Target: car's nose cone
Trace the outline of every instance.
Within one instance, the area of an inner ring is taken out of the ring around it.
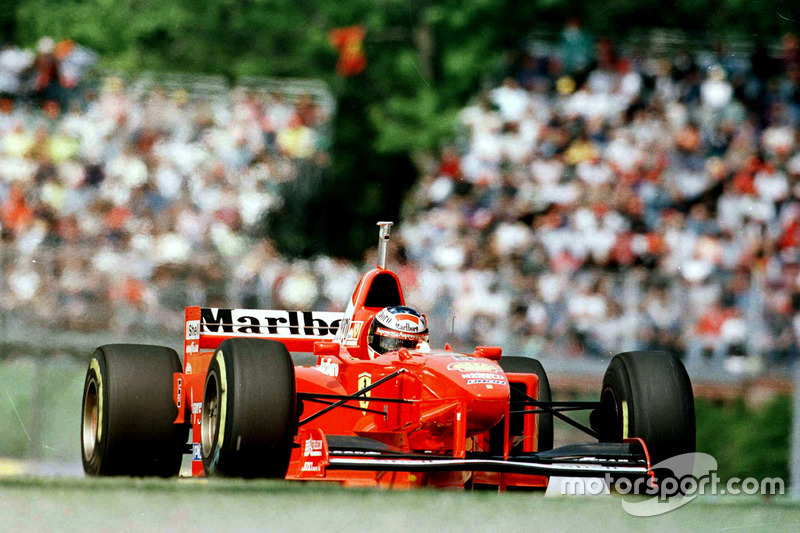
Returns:
[[[436,376],[432,383],[435,388],[434,392],[441,398],[456,399],[466,403],[467,411],[467,423],[469,429],[484,429],[494,426],[504,415],[508,406],[510,391],[508,382],[504,372],[494,361],[464,355],[448,354],[431,359],[425,367]]]

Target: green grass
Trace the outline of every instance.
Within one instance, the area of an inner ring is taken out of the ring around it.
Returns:
[[[2,426],[0,433],[0,457],[26,457],[49,461],[74,461],[80,457],[79,435],[81,398],[86,368],[85,362],[64,356],[55,356],[44,360],[31,357],[0,361],[0,419]]]
[[[800,505],[779,498],[766,502],[757,499],[732,497],[725,499],[699,498],[679,509],[658,517],[636,518],[625,514],[617,496],[545,498],[541,493],[506,493],[423,490],[401,491],[350,489],[318,483],[217,480],[164,480],[53,478],[0,478],[0,529],[8,531],[53,530],[63,531],[94,530],[136,531],[147,530],[199,530],[338,531],[434,531],[441,533],[452,531],[631,531],[640,529],[710,531],[760,531],[800,529]]]

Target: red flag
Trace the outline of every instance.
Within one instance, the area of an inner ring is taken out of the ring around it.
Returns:
[[[337,72],[343,77],[356,75],[362,72],[366,65],[366,58],[363,51],[363,43],[365,32],[363,26],[357,25],[347,27],[334,29],[329,32],[329,41],[339,52],[339,59],[337,63]]]

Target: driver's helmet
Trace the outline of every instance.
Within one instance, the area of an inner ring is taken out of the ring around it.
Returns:
[[[368,346],[378,354],[382,354],[402,348],[414,349],[421,342],[427,342],[429,338],[427,325],[425,317],[412,308],[404,306],[391,306],[383,309],[376,315],[371,324],[367,338]]]

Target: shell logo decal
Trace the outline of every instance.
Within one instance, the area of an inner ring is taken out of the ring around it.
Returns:
[[[462,372],[487,372],[500,373],[500,369],[491,364],[478,361],[459,361],[448,364],[447,369],[450,370],[456,370]]]

